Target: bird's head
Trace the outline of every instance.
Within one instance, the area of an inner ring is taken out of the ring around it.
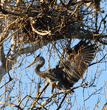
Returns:
[[[40,60],[40,54],[33,60],[34,61],[30,63],[26,68],[30,67],[32,65]]]

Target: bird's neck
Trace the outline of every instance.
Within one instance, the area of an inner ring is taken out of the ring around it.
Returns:
[[[45,61],[43,57],[40,58],[40,63],[36,65],[35,71],[38,76],[44,78],[46,77],[45,72],[41,72],[40,69],[43,65],[44,65]]]
[[[41,58],[41,59],[40,63],[36,65],[35,71],[40,72],[40,68],[43,67],[43,66],[45,62],[44,58]]]

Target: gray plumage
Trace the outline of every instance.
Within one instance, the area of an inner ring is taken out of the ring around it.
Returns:
[[[83,41],[82,40],[73,48],[75,49],[68,49],[67,53],[63,62],[60,63],[56,68],[47,70],[42,72],[41,73],[40,69],[45,63],[45,61],[43,57],[41,57],[38,55],[35,59],[28,67],[32,65],[34,63],[40,61],[38,65],[37,63],[35,66],[35,71],[38,76],[43,78],[48,82],[51,84],[52,90],[52,92],[55,87],[56,87],[61,90],[63,91],[63,90],[65,91],[71,89],[69,88],[73,86],[73,84],[74,84],[82,77],[89,65],[92,61],[94,58],[96,49],[94,44],[90,44],[89,42]]]
[[[63,68],[63,72],[64,71],[68,74],[67,77],[68,75],[67,79],[70,84],[71,85],[75,84],[83,75],[94,58],[95,56],[96,50],[96,46],[94,44],[90,44],[88,41],[86,44],[86,41],[82,41],[82,40],[73,48],[75,49],[69,48],[71,49],[68,49],[67,55],[65,57],[64,61],[62,61],[59,65],[60,68]]]
[[[35,71],[38,76],[45,79],[45,80],[51,84],[52,92],[55,87],[63,91],[65,91],[69,89],[70,89],[70,87],[69,83],[66,78],[67,77],[67,73],[62,70],[62,68],[49,69],[45,71],[41,72],[40,69],[45,63],[45,61],[43,57],[41,57],[37,56],[34,61],[30,64],[28,64],[30,65],[26,67],[28,68],[29,67],[36,62],[40,61],[39,64],[35,65]],[[66,80],[66,84],[65,82]]]

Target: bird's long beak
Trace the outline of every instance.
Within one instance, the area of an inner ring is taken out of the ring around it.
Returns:
[[[29,64],[26,68],[30,67],[32,65],[36,62],[36,59],[41,55],[39,54],[34,60],[34,61]]]
[[[36,60],[35,58],[34,61],[29,64],[26,68],[27,68],[34,64]]]

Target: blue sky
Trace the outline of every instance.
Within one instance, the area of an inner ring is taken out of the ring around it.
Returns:
[[[84,75],[83,77],[84,79],[87,74],[86,80],[88,83],[92,82],[95,75],[96,74],[97,79],[94,84],[96,86],[94,87],[85,88],[84,91],[83,88],[81,87],[77,89],[75,89],[75,93],[70,95],[69,93],[68,97],[70,98],[72,106],[74,103],[72,110],[84,110],[83,104],[83,97],[85,98],[84,99],[87,99],[90,95],[92,95],[86,102],[85,100],[85,109],[88,110],[93,110],[95,106],[96,103],[97,105],[97,101],[99,101],[98,105],[98,109],[97,106],[95,110],[100,110],[106,101],[107,93],[107,73],[107,69],[106,71],[107,66],[106,63],[102,63],[97,65],[97,64],[90,67],[88,69]],[[15,77],[14,81],[16,82],[15,84],[11,82],[8,84],[7,88],[10,88],[7,90],[10,90],[11,85],[14,85],[14,88],[10,95],[10,96],[14,96],[14,95],[20,99],[24,97],[26,95],[30,95],[33,97],[35,97],[37,89],[37,83],[40,79],[42,83],[44,82],[42,78],[41,80],[36,74],[34,70],[34,64],[31,68],[30,66],[27,70],[26,68],[29,64],[29,63],[33,61],[33,55],[30,55],[32,56],[26,58],[26,55],[22,55],[24,56],[18,58],[19,62],[23,59],[20,58],[24,58],[24,60],[21,67],[18,67],[18,64],[15,64],[14,67],[16,67],[15,70],[16,71],[12,70],[11,69],[10,74],[13,76],[11,77]],[[47,52],[48,46],[44,46],[42,49],[37,51],[34,55],[35,56],[39,54],[41,51],[41,56],[42,56],[46,59],[47,59],[45,64],[43,68],[40,70],[42,71],[46,70],[48,67],[48,59],[49,59],[48,55],[49,55]],[[53,56],[50,61],[51,67],[52,68],[54,68],[56,64],[57,64],[59,59],[58,60],[57,54],[52,53],[53,55]],[[46,96],[50,96],[51,95],[51,91],[50,86],[46,89]],[[98,93],[93,95],[94,92],[102,87],[105,86],[102,90],[97,92]],[[81,78],[74,86],[77,86],[81,84],[82,80]],[[102,55],[100,54],[102,53],[98,53],[98,57],[93,62],[100,59]],[[0,92],[0,94],[3,94],[4,89],[6,89],[6,87],[3,87]],[[56,108],[56,107],[54,104],[53,107],[49,110],[52,110]],[[107,11],[106,7],[103,6],[103,4],[101,4],[101,7],[105,7],[103,8]],[[8,76],[7,73],[4,77],[8,80]],[[99,21],[101,16],[102,17],[103,14],[102,13],[99,17]],[[79,41],[77,39],[74,44],[72,46]],[[4,82],[2,81],[5,79],[2,79],[1,86]],[[103,50],[103,53],[106,53],[106,50]],[[31,83],[31,79],[34,80],[32,84]],[[41,87],[41,91],[44,85],[44,83]],[[17,101],[13,102],[17,104],[19,102]],[[20,96],[21,91],[23,93],[21,96],[20,98]],[[24,103],[27,98],[22,102]],[[63,105],[63,107],[65,106],[65,102]],[[2,100],[6,100],[3,98],[2,98]],[[63,108],[60,110],[64,110],[64,108]],[[84,92],[84,97],[83,95],[83,91]],[[104,31],[107,32],[107,30]],[[5,49],[5,51],[7,47],[6,47]],[[14,100],[14,98],[11,99]],[[31,90],[32,92],[29,91]],[[7,44],[5,45],[7,46]],[[30,102],[29,103],[30,105]]]

